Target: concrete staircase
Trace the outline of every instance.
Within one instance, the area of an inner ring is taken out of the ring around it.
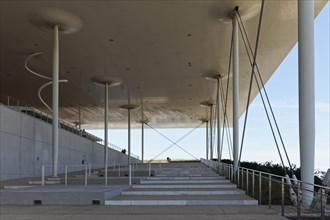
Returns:
[[[195,162],[197,163],[175,163],[163,164],[154,177],[148,177],[140,181],[140,184],[134,185],[129,189],[123,192],[118,196],[105,201],[105,205],[257,205],[257,201],[245,195],[245,192],[239,189],[223,177],[220,176],[203,164]]]

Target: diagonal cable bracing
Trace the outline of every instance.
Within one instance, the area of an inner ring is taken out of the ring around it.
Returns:
[[[259,79],[261,83],[261,87],[260,85],[257,77],[254,71],[253,75],[256,81],[257,86],[260,93],[261,99],[263,103],[267,117],[274,139],[283,167],[285,167],[278,145],[276,137],[268,112],[264,99],[262,92],[262,90],[265,94],[266,99],[274,122],[284,150],[286,157],[287,161],[288,161],[291,172],[293,172],[292,166],[285,147],[279,128],[273,111],[270,102],[264,83],[261,76],[260,71],[256,62],[255,63],[255,67],[257,71]],[[239,14],[240,23],[241,21],[242,28],[240,26],[240,29],[245,47],[246,49],[251,66],[253,65],[253,64],[250,57],[253,56],[253,53],[244,25],[240,16]],[[244,32],[244,37],[241,28]],[[249,53],[248,49],[251,49]],[[241,156],[240,154],[240,158],[241,160]],[[252,55],[250,56],[251,52]]]
[[[147,123],[145,124],[152,129],[166,139],[172,143],[172,144],[157,155],[147,162],[149,163],[156,159],[157,158],[162,154],[174,146],[176,146],[178,147],[194,158],[198,160],[198,158],[193,155],[177,144],[179,142],[189,135],[203,124],[203,123],[198,124],[197,126],[188,132],[180,138],[175,142],[170,139],[160,132],[151,126]]]
[[[260,93],[262,100],[263,100],[262,91],[264,92],[266,99],[268,105],[274,122],[283,148],[286,156],[286,158],[289,164],[290,169],[293,173],[293,170],[292,165],[288,156],[282,136],[274,113],[273,110],[272,106],[269,99],[268,94],[266,90],[265,85],[261,76],[261,74],[257,63],[255,63],[255,65],[258,75],[258,77],[261,83],[261,86],[259,86],[258,80],[256,76],[254,76]],[[247,51],[250,63],[252,65],[250,54],[251,53],[252,54],[251,56],[253,56],[253,53],[251,45],[248,37],[246,31],[245,27],[240,16],[239,17],[239,18],[242,24],[242,28],[247,42],[248,47],[245,45],[246,51]],[[244,41],[244,37],[242,35],[243,39]],[[250,50],[250,53],[249,53],[248,49]],[[264,102],[263,101],[264,106],[265,106]]]

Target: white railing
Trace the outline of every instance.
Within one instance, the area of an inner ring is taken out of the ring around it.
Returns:
[[[162,167],[161,163],[132,163],[129,167],[127,163],[123,164],[117,163],[115,161],[110,163],[106,170],[104,165],[92,165],[91,163],[87,164],[77,165],[58,165],[59,170],[61,171],[57,178],[51,176],[53,165],[42,165],[41,170],[41,185],[44,186],[48,184],[57,184],[66,186],[73,185],[98,185],[103,184],[105,185],[112,184],[110,180],[117,179],[124,181],[120,185],[126,184],[130,186],[133,184],[132,179],[135,177],[140,177],[153,176],[157,173],[162,173]]]
[[[36,108],[29,105],[21,101],[6,94],[2,93],[0,93],[0,103],[1,103],[9,108],[19,112],[27,114],[33,117],[44,121],[48,123],[52,123],[52,116],[46,113],[41,111]],[[82,129],[77,128],[76,126],[64,120],[60,119],[59,120],[59,126],[63,129],[80,136],[88,139],[92,141],[96,142],[100,144],[104,144],[104,141],[100,138],[94,135],[89,133]],[[117,151],[121,152],[123,149],[111,143],[108,143],[108,147]],[[140,157],[135,154],[131,153],[131,156],[137,159],[140,159],[138,158]]]
[[[233,164],[220,163],[216,161],[201,159],[201,162],[205,164],[220,174],[228,178],[232,182],[236,184],[238,188],[245,190],[246,194],[258,200],[259,205],[268,205],[270,209],[274,204],[276,209],[279,204],[281,209],[280,211],[282,216],[295,216],[299,218],[304,215],[308,215],[320,217],[321,219],[325,219],[325,217],[330,215],[329,205],[330,201],[329,195],[330,189],[329,187],[312,184],[315,188],[320,190],[313,192],[315,198],[307,198],[308,201],[318,199],[318,205],[313,207],[313,210],[309,207],[303,207],[304,201],[302,201],[301,190],[302,182],[298,180],[289,178],[290,182],[294,182],[297,184],[288,184],[288,177],[281,176],[260,171],[242,167],[238,167],[235,171]],[[291,191],[296,192],[296,204],[294,207],[292,196],[290,196]]]

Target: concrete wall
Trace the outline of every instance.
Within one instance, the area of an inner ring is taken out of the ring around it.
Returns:
[[[42,165],[51,165],[52,161],[52,151],[51,140],[52,142],[51,124],[45,122],[41,120],[8,108],[0,104],[0,181],[17,178],[37,176],[41,176],[41,169]],[[59,165],[82,165],[82,159],[87,164],[97,165],[102,166],[103,162],[103,157],[104,147],[99,144],[65,130],[59,128]],[[109,148],[109,166],[114,162],[123,164],[127,164],[127,156],[115,150]],[[81,170],[85,168],[82,166],[71,166],[68,171]],[[51,175],[51,167],[46,167],[46,175]],[[64,166],[59,166],[59,173],[64,172]],[[140,162],[140,161],[132,157],[132,162]]]

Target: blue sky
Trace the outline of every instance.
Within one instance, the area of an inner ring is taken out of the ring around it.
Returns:
[[[267,83],[266,88],[276,116],[291,162],[300,167],[299,156],[298,115],[298,48],[296,44],[295,46]],[[315,54],[316,122],[316,138],[315,169],[327,170],[330,166],[330,148],[329,144],[330,136],[330,120],[329,116],[330,102],[330,95],[329,86],[330,82],[329,73],[329,25],[329,3],[328,3],[315,20]],[[262,104],[260,97],[258,95],[250,106],[249,115],[242,157],[242,161],[255,161],[260,162],[273,161],[275,164],[280,162],[273,139]],[[204,124],[201,128],[197,129],[186,138],[177,143],[197,158],[205,157],[205,131]],[[145,159],[150,159],[152,158],[172,144],[151,129],[145,129]],[[110,142],[122,148],[127,148],[127,130],[119,129],[121,130],[109,130],[109,136]],[[195,159],[176,146],[172,147],[157,159],[164,159],[167,157],[174,159]],[[132,153],[136,154],[140,156],[141,152],[141,130],[137,129],[132,129]],[[159,129],[159,131],[174,141],[178,139],[192,129]],[[228,148],[225,141],[223,153],[223,158],[229,158]],[[88,131],[103,138],[103,131]],[[244,114],[240,119],[240,128],[243,127]]]

